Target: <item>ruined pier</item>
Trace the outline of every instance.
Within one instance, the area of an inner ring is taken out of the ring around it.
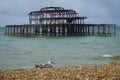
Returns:
[[[115,35],[116,33],[116,25],[114,24],[86,24],[84,20],[88,18],[84,16],[79,16],[79,14],[75,11],[71,9],[65,9],[61,7],[44,7],[46,8],[42,8],[38,11],[33,11],[29,13],[29,24],[17,25],[6,25],[5,30],[5,34],[10,35],[15,35],[13,36],[20,35],[28,35],[26,36],[33,35],[37,35],[54,36],[89,36],[93,35],[104,36],[108,36]]]

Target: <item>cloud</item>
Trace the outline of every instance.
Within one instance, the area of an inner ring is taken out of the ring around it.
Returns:
[[[43,5],[47,5],[47,2],[46,4],[44,0],[35,0],[37,1],[33,0],[3,0],[2,2],[1,0],[0,6],[1,4],[0,10],[0,14],[9,15],[18,15],[19,16],[27,13],[31,11],[32,10],[39,10]]]
[[[24,25],[24,22],[28,23],[28,16],[27,14],[31,11],[41,10],[40,9],[40,8],[49,6],[53,6],[64,7],[66,9],[73,9],[77,11],[80,15],[81,16],[87,16],[88,18],[87,22],[92,23],[100,23],[104,22],[113,23],[119,23],[120,19],[120,15],[119,17],[120,11],[119,12],[120,4],[119,6],[120,0],[1,0],[0,3],[0,18],[2,21],[0,22],[0,26],[3,25],[11,24],[16,22],[17,23],[21,24],[22,22]]]
[[[9,24],[14,24],[12,25],[17,24],[24,24],[28,23],[28,17],[26,16],[27,17],[23,16],[16,16],[18,17],[14,16],[11,16],[7,15],[9,16],[5,15],[1,15],[3,16],[0,15],[1,21],[0,24],[5,24],[0,26],[1,27],[2,27]]]

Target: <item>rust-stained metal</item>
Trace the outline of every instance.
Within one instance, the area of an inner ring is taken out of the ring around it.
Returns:
[[[40,11],[33,11],[29,13],[29,23],[32,24],[50,24],[48,25],[55,24],[78,24],[79,21],[82,25],[84,21],[85,18],[86,20],[86,17],[80,17],[78,13],[75,11],[71,9],[65,9],[61,7],[44,7],[46,8],[41,8]]]
[[[42,8],[38,11],[33,11],[29,13],[29,24],[19,25],[7,25],[5,30],[6,30],[5,34],[10,34],[10,33],[15,35],[16,34],[24,35],[25,34],[29,35],[30,34],[37,34],[48,35],[53,36],[51,35],[58,36],[82,36],[93,35],[97,35],[104,36],[114,34],[115,36],[116,32],[116,25],[114,24],[86,24],[84,20],[88,18],[84,16],[79,16],[79,15],[75,10],[69,9],[65,9],[61,7],[45,7],[43,8]]]

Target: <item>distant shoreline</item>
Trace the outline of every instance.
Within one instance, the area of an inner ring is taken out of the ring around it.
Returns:
[[[74,80],[91,80],[95,79],[100,80],[104,79],[105,80],[116,80],[120,79],[120,62],[113,62],[109,63],[100,65],[96,65],[80,66],[72,66],[62,67],[46,68],[40,69],[42,68],[36,68],[20,69],[14,69],[0,70],[0,80],[14,80],[18,79],[23,80],[50,80],[54,79],[55,80],[59,79],[60,80],[67,80],[65,79]]]

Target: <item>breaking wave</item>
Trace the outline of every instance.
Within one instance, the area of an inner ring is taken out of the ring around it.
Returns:
[[[106,54],[108,55],[102,55],[103,58],[119,58],[120,60],[120,55],[112,55]]]

